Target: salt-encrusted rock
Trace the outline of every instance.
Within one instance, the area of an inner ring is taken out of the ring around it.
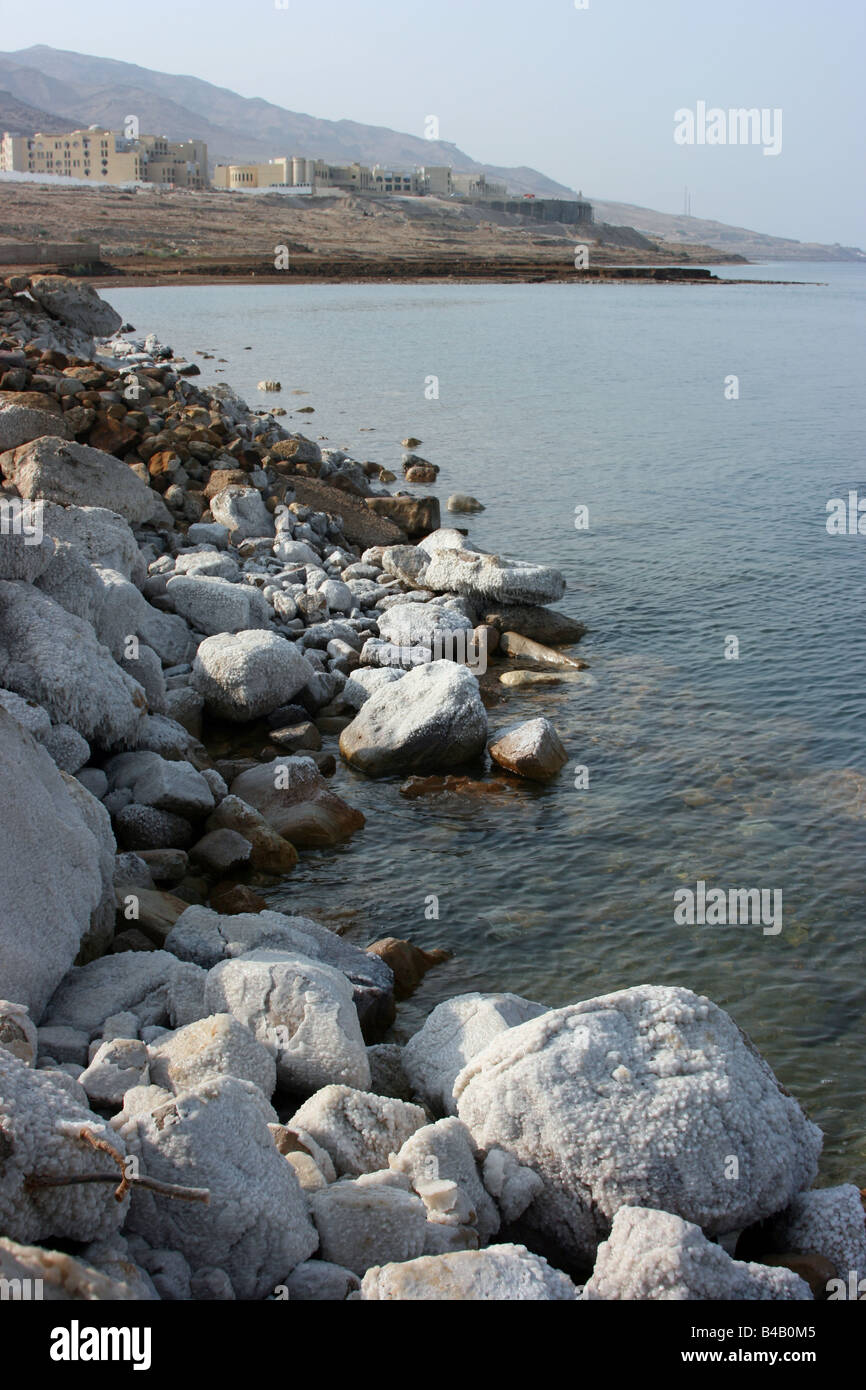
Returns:
[[[75,1081],[60,1072],[33,1069],[4,1049],[0,1050],[0,1230],[11,1239],[25,1243],[56,1239],[85,1241],[112,1234],[122,1224],[129,1200],[117,1203],[111,1183],[44,1187],[28,1186],[28,1179],[60,1177],[91,1172],[120,1174],[116,1163],[79,1136],[84,1127],[96,1138],[113,1143],[123,1155],[124,1147],[86,1105],[84,1093]]]
[[[26,534],[23,530],[6,530],[7,521],[0,530],[0,580],[21,580],[32,584],[45,572],[54,557],[55,547],[53,540],[44,536],[39,540],[38,523],[28,519],[27,510],[33,513],[40,504],[27,502],[20,504],[21,510],[16,524],[30,528]]]
[[[548,780],[558,772],[567,761],[568,755],[550,721],[542,716],[522,723],[513,725],[498,735],[489,746],[489,752],[494,761],[504,768],[518,775],[537,781]]]
[[[240,569],[237,561],[225,552],[210,549],[179,554],[175,560],[175,575],[207,576],[236,581],[240,580]]]
[[[324,1259],[349,1269],[360,1277],[374,1264],[411,1260],[423,1252],[426,1226],[426,1209],[417,1195],[388,1184],[366,1184],[361,1180],[349,1180],[333,1184],[310,1195],[310,1206],[319,1237],[321,1253]]]
[[[474,624],[463,614],[432,603],[427,604],[407,603],[391,607],[378,619],[379,635],[391,643],[412,646],[418,645],[434,649],[437,641],[446,645],[452,633],[471,630]],[[447,657],[447,647],[443,655]]]
[[[227,528],[232,544],[236,546],[248,538],[268,537],[274,535],[274,519],[266,508],[260,492],[254,488],[232,485],[210,498],[210,511],[215,521]]]
[[[360,1279],[350,1270],[322,1259],[317,1259],[302,1263],[295,1268],[284,1283],[289,1301],[345,1301],[349,1294],[360,1290]]]
[[[356,711],[381,687],[400,679],[404,674],[403,670],[392,667],[382,668],[369,667],[357,669],[349,677],[339,697],[340,701],[343,706]]]
[[[104,922],[100,914],[111,886],[112,850],[110,866],[105,860],[102,833],[96,817],[108,818],[81,785],[66,781],[49,756],[5,710],[0,710],[0,836],[3,846],[1,875],[3,911],[0,915],[0,968],[4,992],[29,1009],[34,1022],[39,1022],[48,999],[71,966],[96,920],[98,933]]]
[[[340,736],[340,751],[346,760],[369,775],[376,776],[403,771],[430,771],[459,765],[479,755],[487,739],[487,717],[480,695],[477,680],[467,668],[442,659],[408,672],[397,685],[387,685],[366,701],[356,717]]]
[[[135,803],[189,818],[202,817],[214,809],[214,797],[204,776],[188,763],[168,760],[151,751],[138,751],[118,755],[104,764],[111,790],[128,787]]]
[[[143,1189],[135,1189],[127,1222],[128,1230],[145,1235],[150,1243],[181,1252],[193,1272],[214,1267],[224,1270],[238,1299],[263,1298],[317,1248],[317,1236],[307,1213],[306,1201],[290,1165],[276,1152],[268,1127],[275,1114],[257,1086],[230,1076],[213,1078],[150,1109],[124,1110],[116,1123],[130,1153],[139,1157],[142,1172],[160,1181],[209,1189],[210,1203],[165,1200]]]
[[[151,1082],[179,1094],[217,1076],[230,1075],[257,1085],[268,1100],[273,1093],[276,1083],[276,1066],[270,1051],[255,1039],[251,1031],[229,1014],[215,1014],[192,1023],[176,1031],[164,1034],[149,1047],[148,1056]]]
[[[84,1068],[88,1062],[88,1049],[90,1041],[89,1031],[82,1031],[61,1025],[54,1027],[45,1026],[38,1029],[38,1050],[40,1058],[49,1057],[59,1064],[74,1063]]]
[[[520,1245],[494,1245],[479,1251],[468,1251],[423,1257],[407,1262],[369,1269],[362,1282],[361,1300],[480,1301],[570,1301],[578,1299],[578,1290],[568,1277]]]
[[[157,495],[121,460],[109,453],[53,435],[47,435],[0,455],[0,472],[15,486],[22,497],[50,501],[66,505],[103,507],[115,512],[133,525],[150,521],[160,504]]]
[[[51,999],[43,1021],[46,1027],[64,1026],[99,1035],[104,1021],[112,1015],[124,1012],[135,1013],[141,1027],[153,1025],[178,1028],[206,1016],[203,1000],[206,972],[191,963],[182,962],[169,952],[156,950],[147,952],[125,952],[103,957],[68,972]]]
[[[302,1105],[292,1118],[292,1128],[306,1131],[329,1153],[338,1175],[359,1175],[387,1168],[390,1155],[396,1154],[415,1131],[427,1124],[427,1117],[420,1106],[377,1095],[345,1085],[326,1085]]]
[[[43,744],[60,770],[70,774],[76,774],[90,759],[91,750],[87,741],[68,724],[59,724],[53,728]]]
[[[855,1272],[858,1280],[866,1278],[866,1222],[859,1190],[852,1183],[839,1186],[802,1192],[794,1197],[789,1207],[772,1222],[767,1233],[771,1247],[777,1251],[803,1253],[818,1252],[833,1262],[841,1279],[847,1283],[851,1271]]]
[[[291,539],[282,530],[278,530],[277,538],[273,547],[273,552],[276,557],[289,565],[309,565],[317,567],[321,567],[321,558],[315,550],[305,542]]]
[[[278,1081],[290,1090],[312,1092],[334,1081],[362,1087],[369,1083],[369,1066],[350,984],[344,975],[331,967],[287,951],[257,950],[215,966],[208,974],[205,998],[208,1013],[230,1012],[275,1054]]]
[[[52,725],[50,717],[43,707],[34,700],[25,699],[11,691],[0,690],[0,706],[18,722],[38,742],[43,745],[52,732]]]
[[[294,1160],[300,1156],[311,1159],[319,1175],[325,1184],[337,1181],[337,1174],[329,1154],[309,1133],[292,1125],[269,1124],[269,1129],[278,1152],[287,1158]],[[317,1188],[323,1184],[316,1184]]]
[[[115,1277],[90,1263],[60,1251],[20,1244],[0,1236],[0,1278],[12,1292],[10,1297],[15,1298],[16,1281],[21,1281],[22,1286],[38,1284],[40,1301],[151,1301],[159,1295],[139,1277],[141,1272],[128,1262],[124,1277]]]
[[[31,277],[29,294],[52,318],[93,337],[109,337],[121,328],[123,320],[114,308],[104,300],[88,282],[59,275],[40,274]]]
[[[456,1077],[474,1056],[485,1049],[500,1033],[546,1013],[546,1007],[512,994],[490,994],[470,993],[444,1001],[433,1010],[420,1030],[410,1038],[403,1050],[403,1064],[406,1074],[415,1090],[435,1111],[455,1115],[456,1107],[452,1090]]]
[[[347,838],[366,824],[364,815],[331,790],[311,757],[288,756],[245,770],[232,782],[230,792],[260,812],[272,829],[299,848],[321,848]]]
[[[586,1301],[657,1301],[810,1300],[812,1296],[807,1284],[790,1270],[734,1261],[722,1247],[709,1241],[698,1226],[668,1212],[629,1206],[620,1208],[614,1219],[609,1239],[599,1247],[595,1267],[583,1293]]]
[[[546,1185],[523,1219],[575,1261],[590,1259],[620,1207],[644,1205],[676,1213],[712,1234],[736,1230],[779,1210],[814,1179],[822,1137],[727,1014],[707,1000],[683,988],[640,986],[546,1013],[502,1034],[471,1060],[453,1083],[458,1114],[481,1149],[497,1143],[540,1174]]]
[[[130,527],[121,515],[101,506],[62,506],[55,503],[47,502],[42,504],[42,522],[45,535],[59,542],[70,544],[79,551],[92,563],[119,572],[139,588],[146,578],[146,564]]]
[[[235,583],[217,577],[189,575],[178,575],[168,579],[167,592],[177,612],[198,631],[211,636],[268,628],[270,615],[267,602],[258,589],[251,585]]]
[[[2,391],[0,395],[0,453],[11,450],[45,435],[50,435],[66,439],[71,438],[71,433],[56,398],[36,392],[13,393]],[[58,406],[56,410],[49,409],[50,404]]]
[[[331,966],[343,973],[352,985],[354,1002],[362,1028],[369,1033],[383,1032],[394,1019],[393,976],[388,966],[309,918],[293,917],[271,911],[223,915],[203,906],[191,905],[179,917],[166,941],[166,949],[209,970],[222,959],[238,957],[257,949],[285,950]]]
[[[542,1178],[531,1168],[520,1165],[512,1154],[494,1145],[488,1151],[484,1160],[482,1175],[483,1184],[489,1194],[493,1197],[505,1223],[509,1224],[519,1219],[537,1196],[542,1192],[544,1185]]]
[[[367,1051],[371,1072],[370,1091],[377,1095],[407,1101],[412,1099],[412,1088],[403,1068],[402,1057],[403,1049],[401,1045],[392,1043],[381,1043],[368,1046]]]
[[[88,1067],[78,1079],[92,1104],[98,1108],[119,1108],[122,1104],[125,1093],[134,1086],[149,1084],[148,1059],[146,1045],[137,1039],[117,1038],[101,1043]]]
[[[128,803],[117,810],[113,807],[118,843],[130,850],[152,850],[174,848],[182,848],[191,844],[194,838],[191,824],[186,819],[175,814],[135,803]],[[128,789],[117,793],[109,793],[109,798],[118,795],[129,795]]]
[[[296,646],[273,632],[250,631],[209,637],[199,646],[193,668],[192,683],[204,698],[207,708],[218,716],[236,721],[252,720],[268,714],[291,701],[313,676],[313,669]]]
[[[415,1131],[389,1163],[392,1170],[406,1174],[427,1208],[429,1220],[448,1225],[474,1225],[483,1244],[499,1231],[500,1214],[478,1175],[476,1150],[467,1128],[457,1118],[449,1117]],[[451,1183],[465,1199],[465,1208],[461,1207],[437,1189]]]
[[[38,1050],[38,1031],[30,1016],[26,1006],[7,1000],[0,999],[0,1047],[5,1049],[26,1065],[32,1067],[35,1063]]]
[[[195,1271],[190,1278],[190,1296],[193,1301],[215,1302],[220,1301],[235,1301],[236,1294],[228,1276],[224,1270],[211,1266],[205,1266]]]
[[[69,723],[87,741],[105,749],[134,743],[147,706],[142,688],[116,665],[107,649],[97,642],[92,627],[31,586],[22,583],[0,582],[0,685],[44,706],[55,724]]]
[[[411,556],[412,547],[391,547],[385,551],[382,560],[385,571],[415,588],[426,588],[438,593],[459,594],[484,603],[548,604],[557,601],[565,591],[565,581],[561,573],[551,568],[522,562],[505,560],[498,556],[468,549],[461,538],[460,548],[438,548],[430,554],[419,546]]]
[[[469,513],[477,512],[485,510],[485,506],[477,499],[470,495],[466,494],[456,493],[448,497],[447,504],[447,510],[452,512]]]
[[[167,1301],[188,1301],[191,1297],[189,1264],[179,1252],[153,1249],[141,1235],[132,1235],[127,1238],[127,1247],[139,1266],[147,1272],[159,1297]]]
[[[212,831],[203,836],[190,850],[190,859],[207,872],[216,875],[225,875],[241,868],[250,862],[253,848],[247,839],[235,831],[225,828]]]

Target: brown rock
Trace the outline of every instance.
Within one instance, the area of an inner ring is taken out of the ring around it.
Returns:
[[[256,914],[267,909],[268,904],[265,899],[248,886],[231,881],[223,880],[216,884],[211,891],[209,901],[211,908],[223,915],[237,915],[247,913]]]
[[[417,484],[430,484],[435,483],[438,471],[433,465],[427,464],[417,464],[411,465],[404,469],[404,476],[407,482]]]
[[[365,824],[365,816],[328,788],[312,759],[284,757],[241,773],[231,785],[231,793],[258,810],[271,828],[298,848],[319,848],[332,845],[351,836]]]
[[[422,537],[440,528],[441,524],[440,504],[438,498],[431,496],[419,498],[398,495],[390,497],[371,497],[366,500],[366,505],[379,515],[390,519],[402,528],[409,537]],[[381,543],[377,541],[369,544]]]
[[[454,774],[446,775],[411,776],[399,787],[400,795],[408,799],[415,799],[424,796],[448,793],[479,798],[496,798],[509,795],[513,788],[505,781],[484,781]]]
[[[509,631],[553,646],[577,643],[587,630],[586,626],[564,614],[538,605],[504,605],[488,611],[484,616],[485,622],[494,626],[501,632]]]
[[[367,953],[379,957],[391,968],[394,978],[394,994],[398,1000],[408,998],[419,985],[427,971],[450,958],[449,952],[439,948],[429,951],[420,948],[408,941],[388,936],[367,947]]]
[[[166,938],[188,903],[169,893],[127,885],[117,885],[116,892],[118,909],[117,916],[117,925],[120,931],[133,926],[157,947],[162,948]],[[130,917],[130,912],[136,912],[136,916]]]
[[[567,761],[567,753],[551,723],[545,718],[541,717],[510,727],[489,745],[489,751],[493,760],[505,769],[518,775],[536,781],[546,781],[555,775]]]
[[[296,476],[291,480],[296,502],[316,510],[341,517],[343,534],[349,543],[363,549],[378,545],[387,546],[402,544],[406,539],[406,534],[401,527],[384,517],[376,515],[365,502],[361,502],[318,480]]]
[[[226,488],[230,486],[247,486],[249,480],[245,471],[240,469],[215,469],[211,474],[204,490],[204,495],[209,501]]]
[[[501,653],[536,669],[550,669],[583,670],[588,668],[588,663],[582,660],[568,657],[553,649],[515,632],[507,631],[501,635],[499,647]]]

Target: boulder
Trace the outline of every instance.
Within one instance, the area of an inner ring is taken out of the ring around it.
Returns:
[[[109,779],[109,789],[113,791],[123,787],[129,789],[135,803],[192,819],[205,816],[214,809],[214,797],[206,779],[190,763],[169,760],[152,751],[138,751],[118,755],[108,760],[104,767]]]
[[[194,964],[182,962],[165,950],[146,951],[127,952],[105,956],[69,971],[52,997],[43,1020],[44,1027],[67,1027],[89,1033],[91,1037],[100,1035],[104,1021],[117,1013],[133,1013],[141,1025],[178,1028],[205,1016],[204,997],[206,973]]]
[[[360,1279],[349,1270],[321,1259],[316,1259],[298,1265],[285,1282],[289,1301],[345,1301],[349,1294],[360,1290]]]
[[[408,941],[393,937],[385,937],[367,947],[366,954],[383,962],[392,971],[394,992],[397,1000],[408,998],[416,989],[427,972],[436,965],[443,963],[451,957],[449,952],[439,948],[429,951],[423,949]]]
[[[250,865],[253,869],[282,877],[292,871],[297,864],[299,856],[294,847],[271,827],[259,812],[235,795],[225,796],[206,823],[208,831],[225,828],[237,831],[247,840],[251,847]]]
[[[360,1277],[373,1265],[383,1262],[412,1260],[423,1252],[425,1242],[426,1214],[424,1205],[415,1194],[386,1182],[374,1184],[350,1180],[333,1184],[313,1193],[310,1199],[311,1211],[319,1236],[321,1253],[324,1259],[349,1269]]]
[[[97,1108],[110,1109],[120,1108],[126,1091],[135,1086],[148,1085],[150,1080],[146,1045],[138,1039],[114,1038],[101,1043],[88,1066],[78,1079],[92,1105]]]
[[[124,320],[97,292],[88,282],[59,275],[31,275],[29,290],[31,297],[53,318],[92,337],[110,337],[120,329]]]
[[[148,1288],[133,1265],[127,1261],[124,1277],[114,1277],[84,1260],[60,1251],[22,1244],[0,1237],[0,1279],[14,1290],[16,1280],[32,1285],[38,1281],[41,1301],[151,1301],[159,1297],[152,1287]]]
[[[521,1245],[503,1244],[476,1251],[468,1250],[418,1258],[405,1262],[370,1268],[362,1281],[361,1300],[445,1301],[572,1301],[578,1298],[578,1290],[569,1278]]]
[[[477,499],[470,495],[466,494],[456,493],[448,497],[447,504],[447,510],[452,512],[467,513],[473,513],[485,510],[485,506]]]
[[[294,1114],[291,1123],[293,1129],[309,1136],[328,1153],[338,1176],[358,1176],[379,1171],[387,1167],[390,1155],[398,1152],[409,1137],[428,1122],[422,1107],[398,1099],[380,1096],[348,1085],[332,1084],[324,1087],[303,1104]]]
[[[130,1153],[139,1158],[141,1170],[159,1181],[208,1189],[210,1202],[168,1201],[140,1187],[134,1191],[126,1228],[145,1236],[150,1244],[180,1252],[193,1273],[214,1268],[225,1272],[237,1299],[263,1299],[300,1263],[308,1259],[319,1242],[293,1169],[276,1151],[267,1124],[276,1117],[257,1086],[229,1075],[212,1078],[166,1101],[163,1092],[155,1092],[156,1104],[138,1107],[138,1093],[128,1092],[127,1105],[116,1123]]]
[[[226,527],[232,544],[236,546],[247,539],[274,535],[274,519],[267,509],[260,492],[253,487],[230,486],[210,497],[210,511],[215,522]]]
[[[683,988],[640,986],[548,1012],[501,1034],[472,1058],[453,1083],[458,1112],[480,1149],[499,1145],[542,1176],[544,1188],[523,1219],[569,1261],[590,1261],[621,1206],[645,1206],[671,1212],[701,1226],[710,1235],[735,1231],[780,1210],[815,1177],[822,1136],[726,1013],[707,1000]],[[731,1159],[737,1160],[737,1178],[731,1178]],[[408,1071],[411,1043],[405,1049]]]
[[[382,1033],[394,1019],[393,976],[388,964],[361,950],[332,931],[307,918],[270,911],[224,915],[205,907],[194,905],[187,908],[177,921],[166,942],[166,949],[209,970],[221,960],[242,956],[255,949],[286,950],[333,967],[344,974],[352,986],[354,1002],[364,1033]]]
[[[68,723],[90,743],[102,748],[135,745],[147,705],[143,689],[117,666],[108,650],[97,641],[91,626],[30,585],[14,582],[0,582],[0,685],[44,706],[55,724]]]
[[[313,669],[297,647],[291,642],[273,632],[247,631],[234,634],[225,633],[207,638],[199,647],[193,666],[192,683],[203,697],[210,712],[220,717],[239,722],[260,718],[292,700],[313,676]],[[201,584],[206,581],[184,581]]]
[[[854,1272],[858,1281],[866,1279],[866,1223],[860,1190],[852,1184],[837,1186],[802,1192],[796,1195],[789,1206],[771,1222],[767,1235],[770,1247],[777,1251],[801,1254],[816,1252],[832,1261],[847,1290],[850,1273]]]
[[[488,608],[482,617],[485,623],[493,626],[501,633],[506,631],[524,636],[540,643],[553,646],[577,643],[588,630],[585,625],[560,612],[537,605],[525,605],[511,604]]]
[[[464,544],[459,548],[438,548],[431,554],[420,547],[391,547],[383,553],[383,566],[386,572],[415,588],[426,588],[434,592],[462,595],[488,606],[498,603],[543,604],[555,602],[562,597],[566,587],[564,577],[553,568],[503,559],[496,555],[474,551]]]
[[[259,811],[274,830],[299,848],[321,848],[346,839],[365,824],[365,817],[330,789],[312,759],[307,757],[286,757],[245,770],[232,782],[230,792]]]
[[[130,527],[124,517],[102,506],[62,506],[56,503],[47,502],[42,504],[42,518],[44,533],[57,541],[68,543],[77,549],[92,563],[120,573],[138,587],[144,583],[147,574],[145,561]]]
[[[381,687],[401,678],[404,671],[394,668],[371,668],[360,668],[351,674],[338,698],[342,706],[356,711]]]
[[[481,700],[477,680],[466,667],[439,660],[406,673],[397,687],[387,684],[364,703],[358,715],[340,736],[340,750],[346,761],[373,777],[406,771],[434,771],[466,763],[480,754],[487,739],[487,715]]]
[[[443,1001],[431,1012],[421,1029],[410,1038],[403,1050],[403,1064],[406,1074],[418,1095],[437,1113],[456,1114],[453,1086],[458,1075],[474,1056],[485,1049],[501,1033],[546,1013],[546,1007],[513,994],[493,994],[469,993]]]
[[[500,653],[535,669],[570,670],[585,670],[588,664],[583,660],[570,658],[555,650],[531,639],[506,630],[501,636],[498,649]]]
[[[457,1118],[447,1117],[434,1124],[421,1127],[406,1141],[398,1153],[389,1159],[389,1167],[394,1171],[405,1174],[428,1208],[429,1218],[447,1225],[470,1224],[476,1229],[481,1242],[485,1244],[496,1234],[500,1225],[499,1210],[479,1177],[477,1165],[478,1156],[468,1130]],[[454,1186],[464,1201],[465,1222],[460,1220],[461,1208],[453,1209],[451,1196],[440,1191],[445,1183]]]
[[[34,392],[18,393],[0,392],[0,454],[47,435],[68,439],[72,437],[61,409],[51,410],[48,405],[58,404],[55,398]],[[20,397],[26,397],[30,400],[26,404]]]
[[[409,536],[423,536],[439,528],[440,524],[440,502],[435,496],[415,497],[404,495],[372,497],[366,499],[366,505],[378,515],[395,523]]]
[[[0,783],[0,838],[3,844],[0,897],[4,905],[0,920],[0,952],[3,990],[18,1004],[28,1008],[34,1021],[39,1022],[47,1001],[71,967],[105,899],[106,886],[101,833],[83,803],[89,794],[79,785],[76,792],[58,770],[49,755],[6,711],[0,708],[0,761],[4,770]]]
[[[409,646],[419,645],[434,651],[437,643],[445,645],[455,632],[471,632],[473,624],[465,615],[434,603],[425,604],[407,603],[390,607],[378,620],[379,636],[390,643]]]
[[[230,1014],[222,1013],[206,1017],[177,1030],[162,1035],[147,1048],[151,1083],[180,1095],[215,1077],[226,1075],[254,1083],[269,1100],[276,1086],[276,1066],[270,1051],[257,1040],[249,1030]]]
[[[132,524],[146,523],[156,515],[160,504],[157,497],[128,465],[111,454],[53,435],[46,435],[0,455],[0,473],[15,486],[23,498],[49,500],[63,505],[96,506],[113,511]]]
[[[553,777],[567,763],[568,755],[551,722],[542,716],[525,722],[514,725],[499,734],[489,746],[489,752],[492,759],[506,770],[535,781],[546,781]]]
[[[278,1083],[293,1091],[314,1091],[335,1081],[362,1087],[369,1083],[369,1066],[350,984],[340,971],[290,951],[259,949],[216,965],[208,974],[204,1002],[209,1013],[228,1012],[249,1028],[256,1038],[275,1054]]]
[[[586,1301],[726,1301],[810,1300],[812,1296],[807,1284],[790,1270],[736,1261],[719,1245],[708,1241],[700,1227],[666,1211],[627,1206],[617,1211],[608,1240],[599,1246],[596,1265],[582,1295]]]
[[[128,1197],[119,1203],[113,1195],[121,1176],[117,1163],[81,1136],[82,1129],[98,1141],[109,1142],[123,1154],[124,1144],[88,1107],[83,1089],[63,1072],[33,1069],[0,1047],[0,1230],[12,1240],[29,1243],[54,1239],[86,1241],[109,1236],[118,1230],[128,1209]],[[64,1177],[90,1172],[113,1174],[118,1182],[34,1187],[29,1179]]]
[[[265,629],[269,626],[270,614],[268,605],[260,591],[253,586],[206,575],[188,575],[180,574],[170,578],[167,583],[167,593],[176,610],[193,628],[209,636],[234,633],[255,629]]]

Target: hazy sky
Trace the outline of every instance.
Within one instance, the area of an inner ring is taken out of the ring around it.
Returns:
[[[589,0],[586,10],[562,0],[287,0],[185,0],[149,0],[144,8],[108,0],[0,0],[0,48],[9,51],[38,42],[130,61],[173,73],[185,73],[319,117],[351,119],[423,135],[426,116],[438,115],[441,135],[477,159],[501,165],[529,164],[591,196],[636,203],[668,212],[682,212],[685,185],[691,190],[692,214],[804,240],[866,245],[864,174],[866,3],[860,0]],[[674,112],[701,102],[710,107],[782,108],[782,148],[778,156],[765,155],[761,146],[675,144]]]

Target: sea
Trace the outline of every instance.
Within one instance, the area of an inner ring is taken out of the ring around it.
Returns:
[[[452,491],[474,494],[486,510],[458,520],[480,548],[559,567],[568,583],[560,608],[590,629],[574,652],[590,664],[584,678],[507,693],[489,712],[493,732],[541,713],[553,720],[570,762],[549,785],[521,784],[502,797],[402,797],[399,777],[373,782],[340,763],[332,785],[367,814],[366,828],[342,847],[304,852],[296,872],[268,894],[272,907],[320,920],[363,945],[387,934],[453,952],[400,1008],[393,1038],[409,1037],[437,1002],[465,991],[511,991],[556,1007],[644,983],[687,986],[727,1009],[826,1135],[820,1182],[866,1181],[866,911],[866,533],[866,392],[866,264],[800,263],[712,268],[731,284],[591,283],[503,284],[440,283],[221,285],[108,290],[105,296],[141,335],[150,331],[201,368],[200,386],[227,382],[254,407],[283,406],[286,427],[400,472],[403,438],[418,437],[418,453],[441,466],[436,491],[443,503]],[[702,892],[759,889],[780,908],[779,921],[689,921],[679,904]],[[281,381],[279,396],[257,391],[264,377]]]

